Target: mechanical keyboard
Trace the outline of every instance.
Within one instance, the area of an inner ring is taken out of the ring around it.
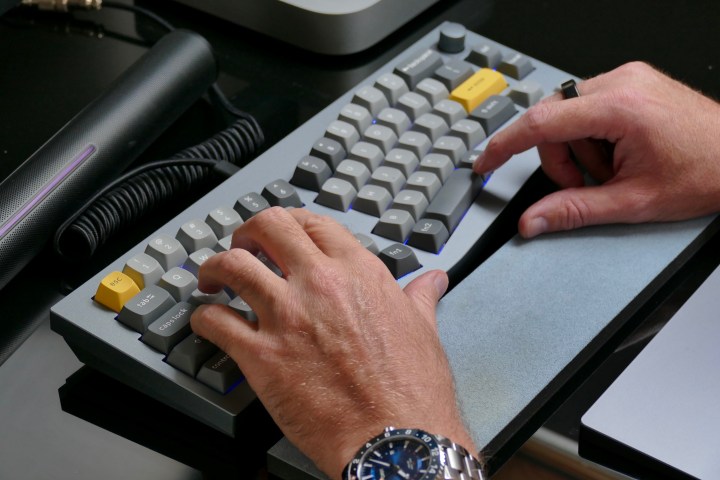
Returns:
[[[270,206],[303,207],[331,217],[348,227],[362,244],[377,254],[402,286],[429,268],[450,271],[467,261],[470,252],[489,240],[487,232],[540,164],[535,150],[518,155],[487,177],[474,175],[469,167],[492,135],[546,95],[553,93],[570,75],[474,33],[457,24],[444,23],[362,82],[62,300],[51,309],[51,324],[83,362],[231,436],[239,435],[237,417],[255,397],[233,360],[190,330],[189,317],[199,303],[223,302],[250,320],[258,320],[245,301],[225,291],[209,296],[196,290],[198,268],[207,257],[229,248],[232,230],[252,216]]]

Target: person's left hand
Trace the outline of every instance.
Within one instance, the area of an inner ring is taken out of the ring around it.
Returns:
[[[257,323],[247,321],[224,305],[200,306],[191,318],[194,331],[218,345],[236,361],[252,387],[285,435],[332,478],[340,478],[341,471],[364,442],[381,432],[384,427],[418,428],[447,437],[471,451],[476,451],[459,415],[450,369],[438,337],[434,306],[447,288],[447,275],[435,270],[418,277],[403,290],[378,258],[361,246],[347,229],[326,217],[320,217],[305,210],[272,208],[250,219],[235,232],[231,250],[211,257],[200,268],[199,289],[214,293],[226,285],[243,298],[258,315]],[[254,256],[261,249],[284,273],[280,278]]]

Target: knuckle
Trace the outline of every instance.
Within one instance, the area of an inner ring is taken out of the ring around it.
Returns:
[[[539,134],[542,138],[543,128],[548,122],[551,119],[553,106],[552,103],[538,103],[528,109],[524,116],[524,121],[527,129],[534,134]]]
[[[561,210],[562,214],[560,218],[562,229],[568,230],[578,228],[589,225],[591,216],[591,208],[585,201],[580,198],[574,197],[566,197],[563,202]]]
[[[618,70],[622,73],[634,78],[638,77],[643,78],[647,76],[650,72],[654,72],[654,68],[647,63],[642,61],[631,61],[621,66]]]

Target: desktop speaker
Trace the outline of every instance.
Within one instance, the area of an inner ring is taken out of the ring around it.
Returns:
[[[164,37],[124,73],[100,96],[78,114],[0,184],[0,289],[38,253],[52,236],[56,228],[93,193],[118,175],[216,80],[217,68],[211,47],[205,39],[192,32],[177,30]]]

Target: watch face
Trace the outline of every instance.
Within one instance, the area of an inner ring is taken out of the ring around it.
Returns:
[[[423,480],[436,478],[437,470],[437,446],[432,438],[422,432],[425,435],[412,435],[418,430],[400,430],[394,435],[385,435],[364,452],[356,467],[356,479],[361,480]]]

